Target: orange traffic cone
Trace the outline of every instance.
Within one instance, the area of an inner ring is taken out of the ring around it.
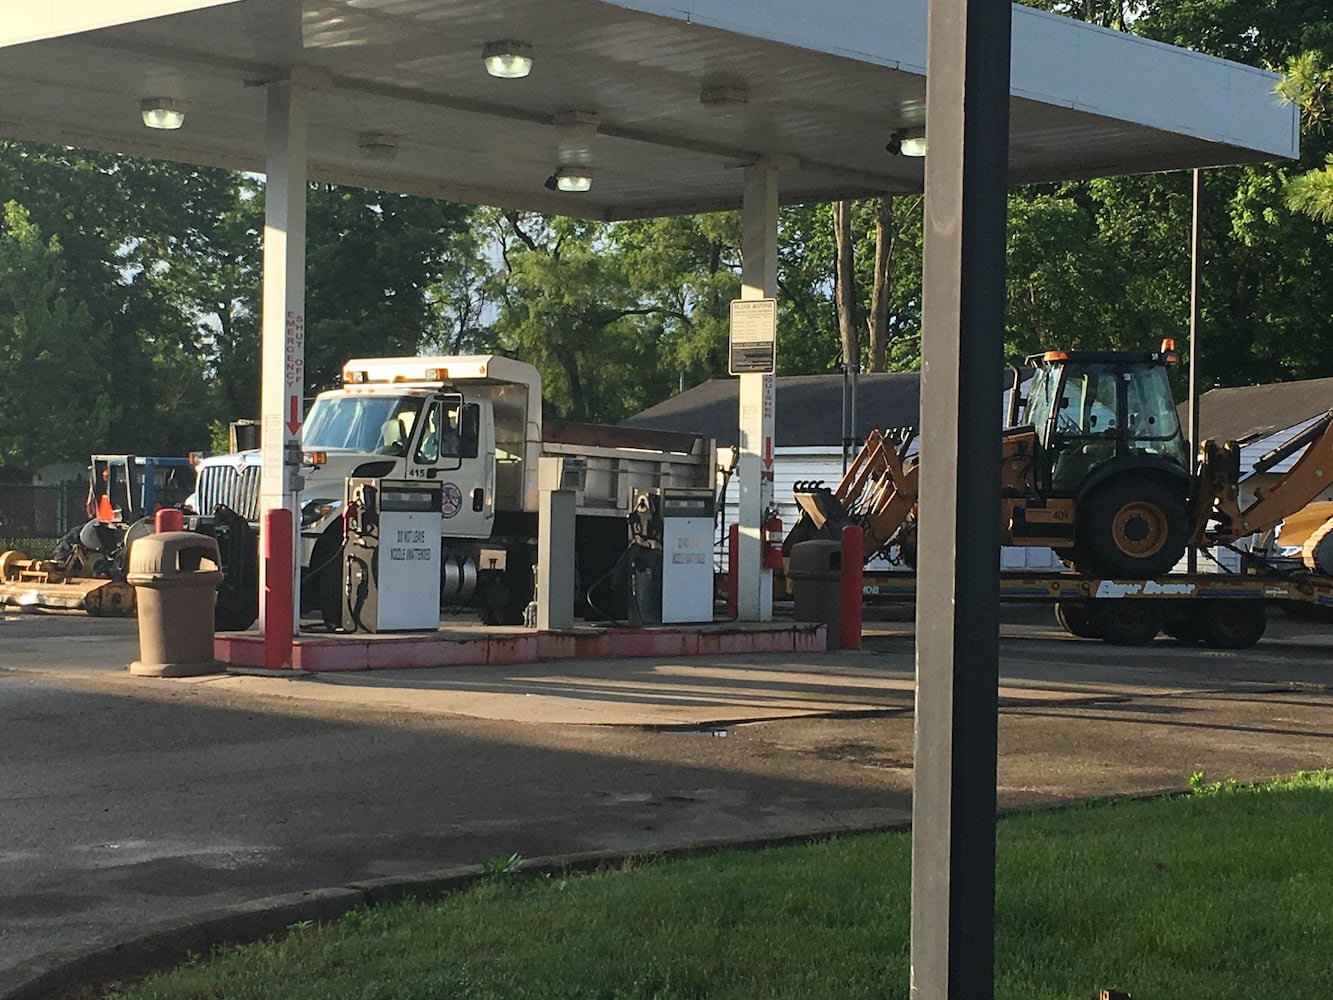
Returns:
[[[102,522],[110,522],[114,521],[114,512],[108,494],[103,494],[99,499],[97,506],[97,519]]]

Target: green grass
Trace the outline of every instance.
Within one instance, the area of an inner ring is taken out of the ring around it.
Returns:
[[[910,840],[906,834],[841,838],[807,846],[652,863],[570,878],[516,879],[499,864],[485,885],[433,905],[406,904],[352,912],[328,927],[299,927],[282,941],[235,949],[145,982],[128,997],[328,1000],[703,1000],[906,998],[908,981]],[[1326,849],[1333,822],[1333,775],[1320,772],[1253,788],[1211,785],[1196,777],[1194,794],[1176,799],[1112,802],[1005,818],[998,833],[996,996],[1016,1000],[1088,998],[1104,986],[1130,991],[1136,1000],[1321,999],[1327,996],[1333,936],[1333,853]]]

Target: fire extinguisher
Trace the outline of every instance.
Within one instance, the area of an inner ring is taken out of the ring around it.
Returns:
[[[782,558],[783,526],[780,518],[775,511],[770,511],[764,519],[763,524],[763,547],[762,564],[764,568],[772,570],[781,570],[783,565]]]

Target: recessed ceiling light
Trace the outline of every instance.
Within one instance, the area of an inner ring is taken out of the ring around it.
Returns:
[[[182,103],[169,98],[156,97],[141,100],[141,118],[145,126],[156,129],[172,130],[181,128],[185,118],[185,111]]]
[[[891,154],[914,158],[926,157],[927,149],[924,126],[913,126],[895,130],[885,148]]]
[[[515,79],[529,76],[533,62],[533,46],[527,43],[510,40],[488,42],[483,48],[482,54],[485,67],[489,75],[503,79]]]
[[[562,166],[557,168],[547,180],[545,186],[551,190],[558,190],[562,192],[581,193],[589,191],[592,185],[593,176],[591,168],[580,166]]]

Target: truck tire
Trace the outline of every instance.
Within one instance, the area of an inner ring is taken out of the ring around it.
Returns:
[[[534,595],[534,581],[531,564],[518,553],[511,553],[512,562],[504,572],[487,571],[479,575],[477,590],[480,618],[484,624],[494,626],[524,625],[526,610]]]
[[[1183,487],[1174,485],[1161,476],[1127,473],[1099,484],[1080,500],[1074,563],[1078,572],[1092,576],[1131,579],[1151,578],[1169,572],[1184,554],[1188,540],[1188,509]]]
[[[1101,606],[1096,614],[1102,629],[1102,637],[1106,642],[1114,645],[1133,646],[1150,644],[1161,629],[1161,611],[1156,600],[1134,599],[1119,599],[1100,602]]]
[[[1204,640],[1209,646],[1226,649],[1243,649],[1253,647],[1260,639],[1266,630],[1267,616],[1265,605],[1257,600],[1231,600],[1215,599],[1201,602],[1200,614]]]
[[[1057,623],[1068,633],[1079,638],[1092,639],[1102,639],[1102,629],[1096,620],[1088,603],[1083,601],[1062,601],[1055,604],[1054,611]]]

